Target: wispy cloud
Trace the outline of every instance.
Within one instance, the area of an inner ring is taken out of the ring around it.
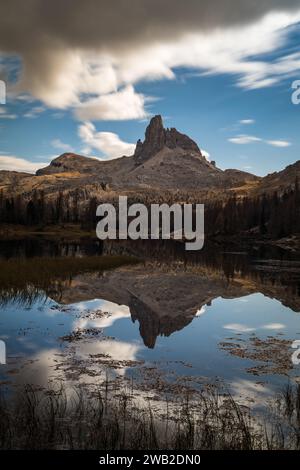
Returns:
[[[17,115],[12,113],[9,113],[5,107],[0,107],[0,119],[17,119]]]
[[[32,119],[36,118],[41,114],[46,111],[46,108],[43,106],[34,106],[31,110],[27,111],[23,116],[26,118],[28,118]]]
[[[233,137],[229,138],[228,141],[234,144],[243,145],[245,145],[260,142],[264,143],[271,146],[283,148],[288,147],[292,145],[292,143],[286,140],[268,140],[257,137],[256,136],[248,135],[242,134],[244,135],[240,135]]]
[[[237,323],[232,323],[234,324],[228,324],[223,326],[224,329],[227,329],[236,332],[244,333],[256,331],[254,330],[256,329],[247,325],[245,325]]]
[[[231,323],[233,324],[228,324],[223,326],[224,329],[228,329],[235,332],[240,333],[248,333],[256,331],[260,329],[273,330],[281,330],[287,327],[283,324],[279,323],[271,323],[259,326],[253,327],[247,325],[236,323]]]
[[[253,119],[243,119],[239,121],[240,124],[245,125],[250,125],[255,123],[255,120]]]
[[[268,143],[266,144],[276,147],[282,147],[280,148],[288,147],[292,145],[291,142],[283,140],[269,140],[264,142]]]
[[[52,147],[58,150],[65,152],[74,152],[74,150],[72,146],[68,144],[63,142],[59,139],[55,139],[51,141],[51,143]]]
[[[281,330],[287,327],[286,326],[286,325],[279,323],[268,323],[270,324],[266,324],[261,327],[261,328],[265,329],[274,330]]]
[[[258,142],[262,141],[262,139],[255,136],[247,135],[238,135],[240,136],[233,137],[228,139],[229,142],[236,144],[243,145]]]

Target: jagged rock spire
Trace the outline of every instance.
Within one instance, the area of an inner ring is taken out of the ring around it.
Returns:
[[[143,143],[140,139],[137,143],[134,156],[137,165],[143,163],[163,149],[164,147],[173,148],[179,147],[187,151],[195,152],[201,154],[201,152],[197,144],[187,136],[178,132],[175,128],[167,129],[163,127],[162,117],[159,115],[155,115],[150,121],[145,133],[145,139]]]

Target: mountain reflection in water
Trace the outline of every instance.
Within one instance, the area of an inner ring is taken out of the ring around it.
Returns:
[[[7,342],[8,364],[0,370],[3,383],[14,382],[58,380],[83,380],[92,384],[110,368],[115,376],[134,377],[144,381],[152,389],[164,380],[174,381],[176,376],[184,376],[186,380],[197,383],[216,378],[230,383],[237,391],[246,383],[257,388],[261,387],[256,375],[262,375],[266,382],[275,386],[282,384],[286,377],[297,378],[298,370],[290,361],[292,341],[299,339],[300,329],[299,315],[300,307],[300,258],[275,248],[233,251],[231,247],[210,247],[198,253],[185,252],[181,244],[170,242],[111,242],[102,244],[89,242],[57,245],[40,239],[37,244],[27,241],[2,245],[4,257],[13,260],[20,256],[28,260],[43,253],[43,242],[46,256],[71,256],[124,254],[141,257],[141,263],[102,272],[88,272],[69,277],[59,282],[52,280],[46,290],[46,296],[31,298],[28,304],[20,291],[1,306],[1,338]],[[254,368],[255,360],[260,366],[271,359],[276,362],[272,369]],[[247,350],[254,345],[259,351]],[[154,364],[158,373],[151,372]],[[0,291],[4,299],[7,293]],[[272,357],[276,352],[278,359]]]

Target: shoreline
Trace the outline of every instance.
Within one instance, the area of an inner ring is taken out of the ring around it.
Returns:
[[[35,237],[45,237],[50,238],[59,236],[70,240],[75,239],[84,239],[98,240],[96,233],[96,229],[90,230],[84,229],[78,224],[68,224],[37,226],[28,226],[9,224],[0,224],[0,240],[8,240],[21,239]],[[241,247],[254,246],[271,246],[280,248],[292,252],[300,252],[300,234],[295,234],[277,239],[273,239],[263,236],[254,237],[253,234],[247,234],[243,234],[206,236],[205,240],[218,244],[227,244]],[[186,241],[175,240],[179,243]]]

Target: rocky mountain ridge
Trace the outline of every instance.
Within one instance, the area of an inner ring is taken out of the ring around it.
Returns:
[[[194,141],[174,128],[164,129],[161,116],[157,115],[152,118],[146,130],[144,141],[138,140],[134,154],[129,157],[123,157],[108,161],[101,161],[94,158],[88,158],[76,154],[66,153],[53,160],[48,167],[38,170],[37,176],[53,175],[59,173],[79,173],[84,184],[88,182],[92,177],[94,182],[100,182],[115,190],[127,189],[162,190],[203,190],[215,188],[220,189],[228,189],[232,187],[242,185],[248,181],[257,181],[261,178],[249,173],[237,170],[220,170],[215,164],[210,162],[203,156],[199,147]]]
[[[79,188],[87,192],[112,191],[117,193],[127,191],[183,191],[187,192],[200,191],[208,192],[233,191],[243,194],[250,194],[268,192],[293,185],[297,174],[300,178],[300,161],[279,172],[262,178],[247,172],[233,169],[222,170],[216,166],[215,162],[209,162],[202,153],[198,145],[191,139],[174,128],[164,129],[161,116],[157,115],[152,118],[146,130],[144,141],[138,140],[134,154],[128,158],[124,156],[113,160],[104,161],[72,153],[65,153],[54,159],[48,166],[37,171],[35,175],[14,172],[0,171],[0,187],[5,193],[9,192],[13,195],[21,195],[25,197],[37,189],[42,190],[47,194],[54,194],[60,191],[73,191]]]

